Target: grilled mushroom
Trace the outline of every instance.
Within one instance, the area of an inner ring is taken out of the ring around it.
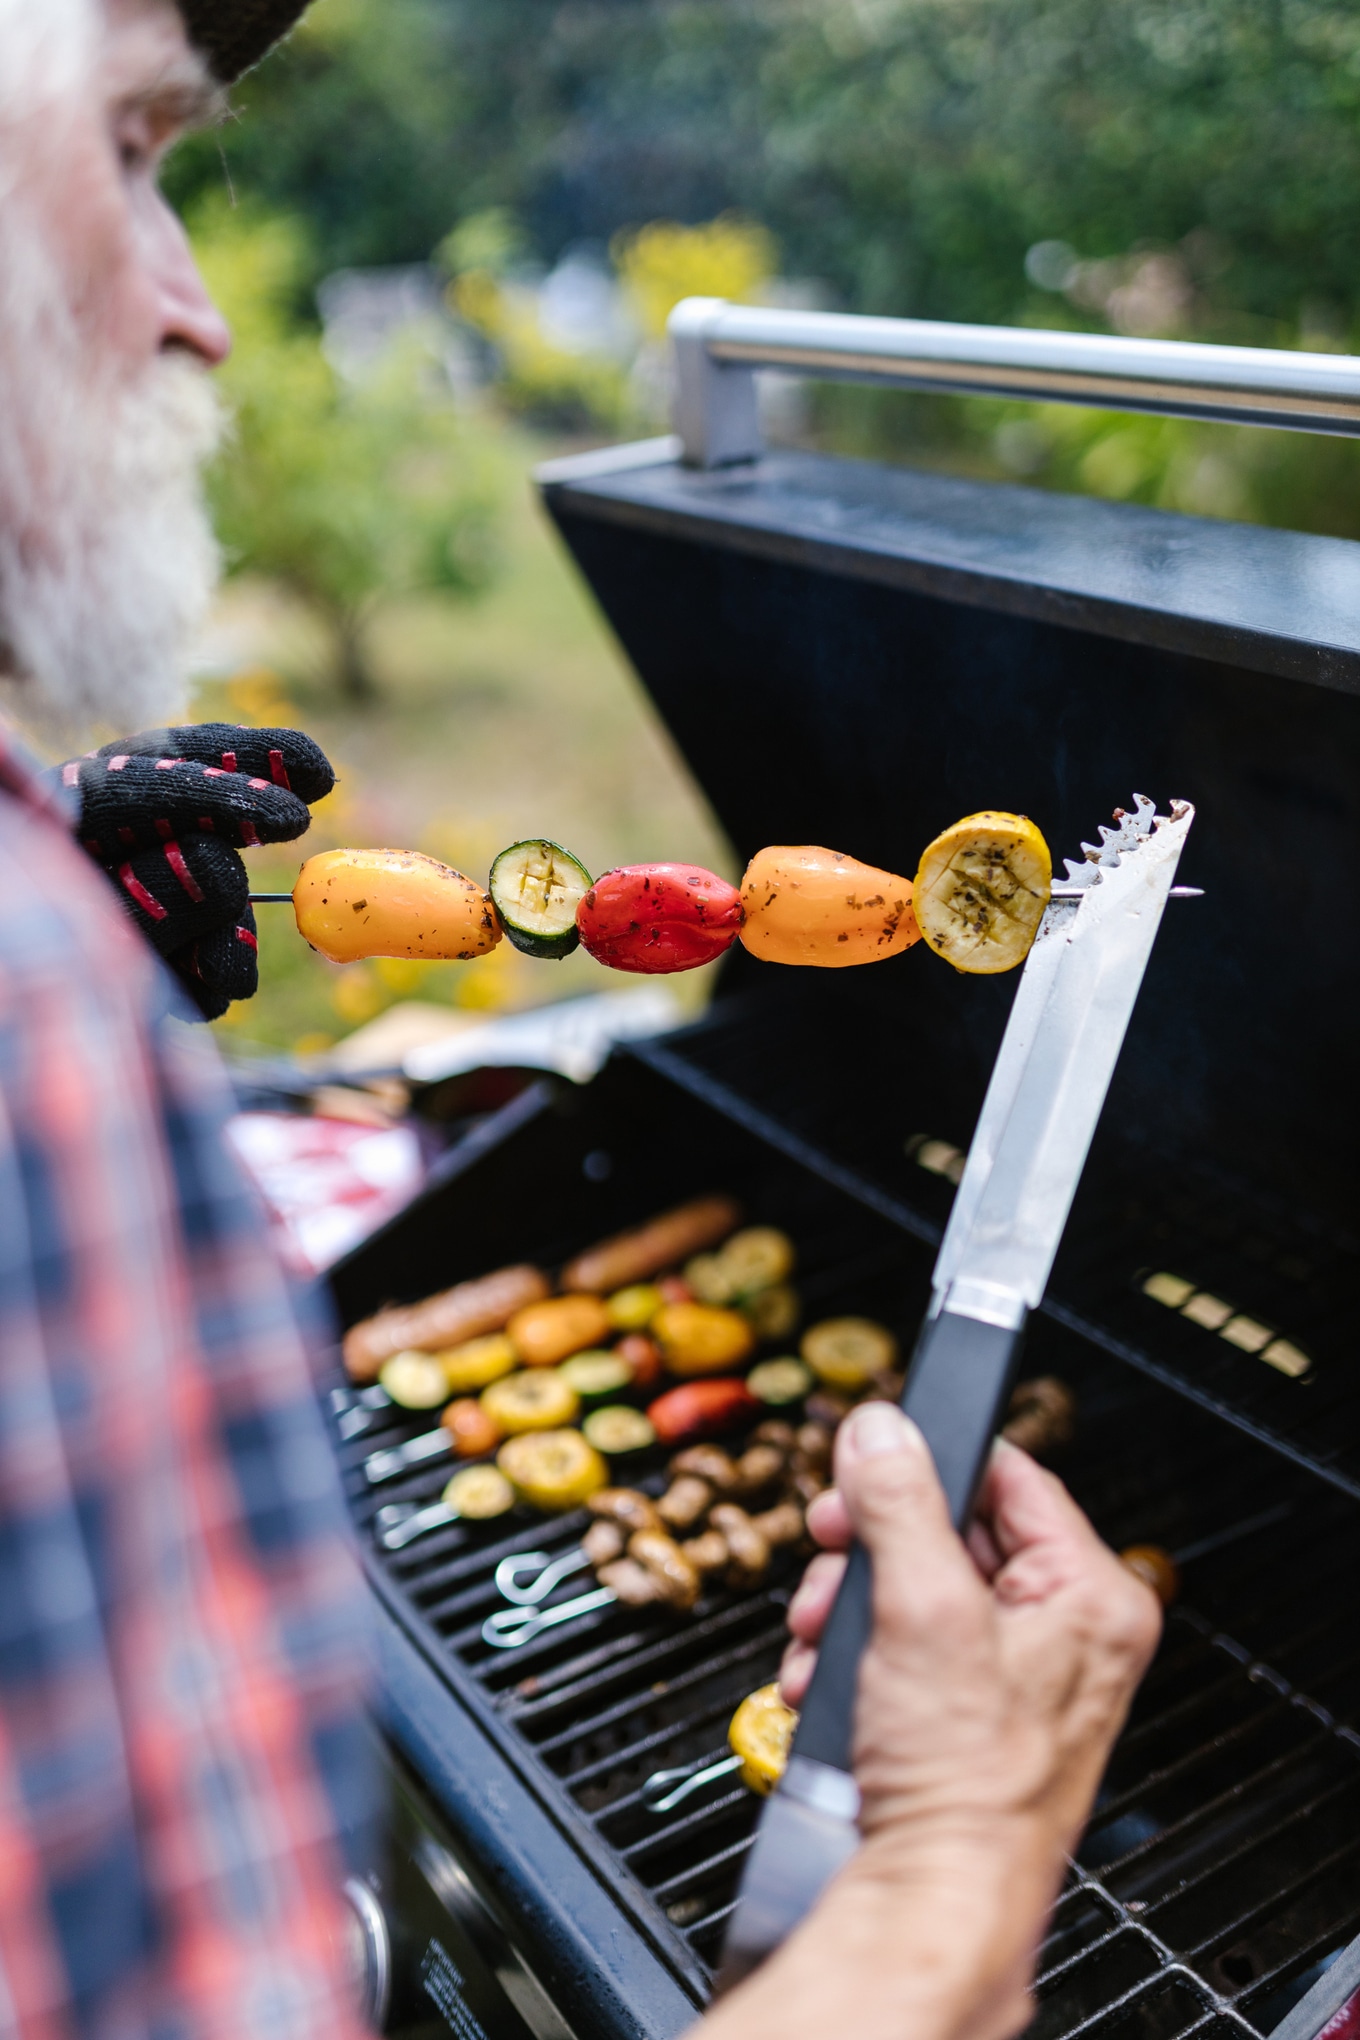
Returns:
[[[754,1585],[767,1573],[771,1560],[771,1546],[744,1509],[733,1503],[717,1503],[710,1513],[710,1528],[720,1533],[726,1542],[730,1560],[728,1579],[735,1586]]]
[[[1071,1441],[1075,1428],[1076,1400],[1070,1388],[1057,1377],[1045,1376],[1019,1383],[1013,1392],[1002,1434],[1010,1442],[1039,1459]]]
[[[619,1558],[623,1553],[625,1545],[625,1531],[617,1521],[600,1518],[591,1525],[582,1538],[582,1551],[593,1566],[602,1567]]]
[[[782,1419],[768,1419],[760,1423],[751,1434],[750,1445],[769,1445],[777,1447],[786,1454],[794,1450],[798,1442],[798,1433],[793,1425]]]
[[[675,1540],[658,1531],[641,1531],[629,1540],[628,1556],[643,1566],[657,1579],[660,1598],[680,1609],[691,1609],[699,1597],[701,1582],[699,1573],[682,1552]]]
[[[630,1557],[622,1557],[600,1567],[597,1576],[600,1584],[612,1590],[621,1605],[637,1608],[654,1604],[662,1599],[661,1585],[656,1574],[647,1567]]]
[[[683,1475],[672,1483],[657,1505],[658,1522],[669,1530],[683,1533],[697,1526],[713,1499],[713,1490],[708,1482],[693,1475]]]
[[[706,1482],[716,1491],[724,1492],[734,1487],[739,1479],[736,1465],[729,1454],[716,1445],[701,1443],[689,1447],[675,1455],[669,1463],[669,1472],[674,1476],[692,1475]]]
[[[685,1541],[680,1547],[683,1556],[701,1575],[723,1571],[729,1562],[729,1552],[726,1540],[718,1530],[708,1529],[695,1538]]]
[[[735,1496],[747,1499],[754,1497],[771,1488],[783,1473],[787,1463],[787,1453],[773,1444],[764,1443],[750,1446],[736,1462],[737,1479],[730,1491]]]
[[[660,1519],[656,1505],[640,1491],[625,1487],[611,1487],[599,1490],[587,1499],[587,1507],[594,1516],[619,1524],[629,1534],[644,1530],[660,1529]]]
[[[798,1542],[804,1532],[805,1525],[804,1512],[796,1501],[787,1500],[751,1518],[752,1526],[766,1541],[773,1548]]]

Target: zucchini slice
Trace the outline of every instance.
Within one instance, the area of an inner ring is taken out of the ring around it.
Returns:
[[[516,949],[540,959],[562,959],[576,949],[580,940],[576,922],[576,909],[593,882],[583,866],[560,846],[548,840],[519,841],[497,855],[490,872],[489,888],[506,936]]]
[[[582,1428],[588,1443],[607,1456],[620,1456],[647,1449],[656,1442],[656,1433],[650,1421],[642,1412],[627,1405],[609,1405],[596,1410],[586,1417]]]
[[[577,1354],[563,1363],[560,1369],[561,1376],[587,1404],[606,1395],[615,1395],[629,1387],[632,1381],[632,1369],[626,1359],[611,1351],[591,1350]]]

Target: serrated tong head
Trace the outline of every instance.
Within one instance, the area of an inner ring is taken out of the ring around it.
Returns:
[[[1099,844],[1082,843],[1083,860],[1062,859],[1067,878],[1053,883],[1050,897],[1057,900],[1079,899],[1086,891],[1100,883],[1102,874],[1115,870],[1152,837],[1154,833],[1184,819],[1191,812],[1188,802],[1171,800],[1169,816],[1157,815],[1155,802],[1139,792],[1134,794],[1132,810],[1114,809],[1114,827],[1101,824],[1098,828]],[[1170,888],[1169,898],[1203,897],[1202,889],[1182,886]]]

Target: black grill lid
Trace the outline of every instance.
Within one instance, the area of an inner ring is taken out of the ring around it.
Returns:
[[[1199,814],[1180,876],[1208,895],[1167,915],[1105,1119],[1126,1140],[1163,1158],[1211,1162],[1334,1227],[1353,1221],[1355,1114],[1347,1082],[1360,955],[1350,936],[1350,878],[1360,861],[1360,545],[799,454],[772,454],[753,467],[700,474],[681,469],[659,444],[555,465],[542,475],[546,504],[743,861],[763,843],[821,841],[910,876],[925,842],[959,814],[994,805],[1032,814],[1062,856],[1135,791],[1193,798]],[[962,980],[921,951],[850,973],[788,973],[734,951],[723,994],[771,1002],[773,1037],[818,1038],[809,1014],[824,1013],[828,1053],[804,1061],[805,1084],[841,1086],[846,1120],[884,1117],[903,1059],[928,1056],[940,1090],[943,1130],[966,1139],[1008,1008],[1013,980]],[[759,1095],[759,1056],[744,1079]]]

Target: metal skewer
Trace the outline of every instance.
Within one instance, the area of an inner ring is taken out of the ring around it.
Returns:
[[[289,892],[254,892],[247,895],[251,904],[293,904],[293,894]],[[1052,885],[1050,897],[1057,899],[1080,898],[1083,888],[1063,882],[1058,882]],[[1203,889],[1185,886],[1171,887],[1168,897],[1172,899],[1198,898],[1204,896]]]
[[[253,892],[248,894],[248,899],[251,904],[293,903],[293,894],[289,892]]]

